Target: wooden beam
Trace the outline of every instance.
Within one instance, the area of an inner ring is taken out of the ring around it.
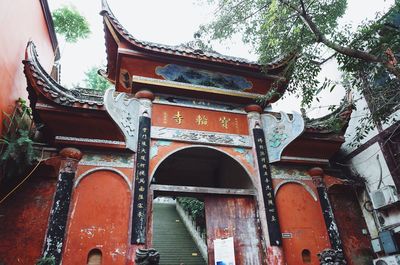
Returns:
[[[202,194],[211,194],[230,195],[253,196],[257,195],[255,189],[239,189],[221,188],[201,187],[185,186],[163,185],[155,184],[151,184],[149,188],[159,195],[162,194],[176,195],[179,194],[184,194],[188,193],[201,195]]]

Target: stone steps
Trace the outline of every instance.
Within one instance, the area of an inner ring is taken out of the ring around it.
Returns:
[[[206,265],[206,263],[202,257],[197,247],[179,216],[175,208],[175,204],[159,203],[153,203],[153,247],[160,252],[160,265]]]

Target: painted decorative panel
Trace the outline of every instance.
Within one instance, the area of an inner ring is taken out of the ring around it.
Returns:
[[[79,163],[79,165],[89,165],[101,167],[118,167],[133,168],[134,158],[133,160],[133,155],[128,153],[107,153],[85,152],[82,158]]]
[[[287,113],[281,112],[279,120],[275,115],[271,114],[262,114],[261,116],[263,124],[264,132],[266,138],[269,161],[270,163],[275,162],[280,160],[282,152],[286,146],[300,135],[304,130],[305,126],[304,121],[301,115],[295,112],[293,114],[291,120]]]
[[[239,113],[245,113],[244,108],[240,106],[238,106],[231,104],[224,104],[219,102],[209,101],[211,100],[198,99],[179,97],[175,97],[164,95],[160,96],[157,96],[154,102],[156,103],[163,104],[173,105],[188,106],[194,108],[199,108],[215,110],[221,110],[234,112]]]
[[[293,168],[281,167],[271,165],[271,170],[272,178],[276,179],[295,180],[312,180],[312,179],[306,171],[301,170]]]
[[[245,78],[240,76],[232,75],[204,70],[189,67],[173,64],[166,64],[168,65],[156,67],[155,73],[167,80],[198,85],[214,87],[238,91],[248,90],[252,88],[252,83]]]

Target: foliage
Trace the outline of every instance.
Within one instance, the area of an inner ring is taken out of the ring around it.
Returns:
[[[359,91],[365,96],[369,104],[370,115],[365,116],[361,118],[357,127],[353,145],[355,145],[367,136],[367,135],[373,128],[375,123],[381,123],[397,122],[389,115],[400,109],[400,81],[399,76],[392,72],[387,70],[388,66],[398,69],[397,60],[399,59],[400,43],[400,1],[398,1],[392,9],[378,20],[364,22],[355,36],[349,46],[359,49],[368,50],[370,54],[380,57],[384,57],[386,64],[369,64],[357,59],[340,55],[336,56],[341,65],[341,69],[345,72],[343,85]]]
[[[70,43],[74,43],[78,41],[78,39],[83,39],[88,37],[90,33],[89,23],[84,16],[82,16],[74,6],[64,6],[59,8],[52,12],[53,19],[55,31],[59,34],[65,37],[65,40]]]
[[[36,265],[55,265],[55,258],[52,256],[48,257],[43,257],[37,261]]]
[[[110,87],[111,85],[112,84],[99,74],[98,71],[99,67],[95,66],[94,66],[89,69],[89,70],[85,72],[86,77],[84,81],[89,88],[96,90],[104,91]]]
[[[205,219],[204,202],[201,201],[197,199],[188,197],[180,197],[176,199],[178,200],[177,201],[187,213],[189,213],[195,221],[197,225],[198,225],[202,228],[205,228]]]
[[[332,90],[336,83],[326,79],[322,81],[318,78],[323,64],[332,58],[336,59],[341,69],[345,74],[344,80],[350,89],[368,93],[373,103],[372,114],[366,118],[364,126],[369,126],[377,120],[386,122],[389,114],[398,109],[399,105],[399,90],[400,68],[398,64],[400,47],[400,1],[396,0],[394,5],[389,12],[383,15],[377,14],[376,20],[364,21],[354,33],[349,25],[338,27],[338,19],[345,13],[347,6],[347,0],[323,0],[319,1],[309,0],[208,0],[217,3],[216,18],[213,22],[200,28],[199,33],[205,39],[227,39],[238,33],[242,34],[244,42],[251,44],[259,55],[260,63],[268,63],[281,56],[295,53],[297,59],[289,63],[284,75],[291,80],[286,91],[302,97],[302,105],[308,107],[315,98],[318,92],[325,88]],[[272,95],[266,95],[262,100],[267,101]]]
[[[4,112],[5,118],[3,119],[4,131],[0,138],[0,168],[2,175],[0,180],[7,180],[13,177],[23,174],[33,163],[37,159],[37,155],[33,148],[33,137],[34,131],[32,127],[32,116],[31,109],[26,105],[26,101],[22,99],[18,99],[14,112],[10,115]]]

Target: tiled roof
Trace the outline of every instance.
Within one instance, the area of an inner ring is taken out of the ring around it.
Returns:
[[[257,62],[252,61],[242,58],[224,55],[214,51],[206,51],[198,49],[186,44],[176,45],[174,46],[161,44],[139,40],[131,35],[121,24],[116,18],[110,9],[106,0],[102,0],[102,9],[101,14],[109,19],[115,29],[129,42],[136,47],[155,52],[183,56],[191,58],[204,59],[215,62],[228,63],[241,66],[245,66],[260,69],[264,67],[267,69],[273,69],[278,68],[287,64],[287,62],[294,58],[295,54],[291,54],[287,56],[283,56],[268,64],[262,65]]]
[[[25,60],[23,61],[24,67],[24,71],[26,76],[29,89],[33,89],[35,93],[39,93],[50,100],[64,106],[76,107],[80,107],[92,109],[98,109],[103,107],[103,95],[96,91],[92,90],[76,88],[74,89],[67,89],[59,84],[44,70],[39,61],[34,43],[29,41],[26,49]]]
[[[29,89],[31,93],[42,94],[43,96],[51,101],[63,106],[79,108],[104,110],[103,103],[103,92],[91,89],[81,88],[67,89],[56,82],[43,68],[40,64],[34,43],[29,41],[26,50],[25,60],[23,62],[25,66],[24,70],[26,75]],[[308,132],[323,133],[335,133],[339,134],[344,131],[347,126],[351,113],[351,102],[344,100],[341,106],[331,113],[323,117],[315,119],[311,119],[305,118],[306,124],[306,128]],[[332,125],[337,121],[339,121],[341,126],[339,133]]]
[[[328,133],[332,133],[343,134],[345,131],[348,125],[352,111],[352,103],[350,99],[345,98],[337,109],[330,113],[322,117],[317,118],[313,119],[305,118],[306,126],[309,132]]]

